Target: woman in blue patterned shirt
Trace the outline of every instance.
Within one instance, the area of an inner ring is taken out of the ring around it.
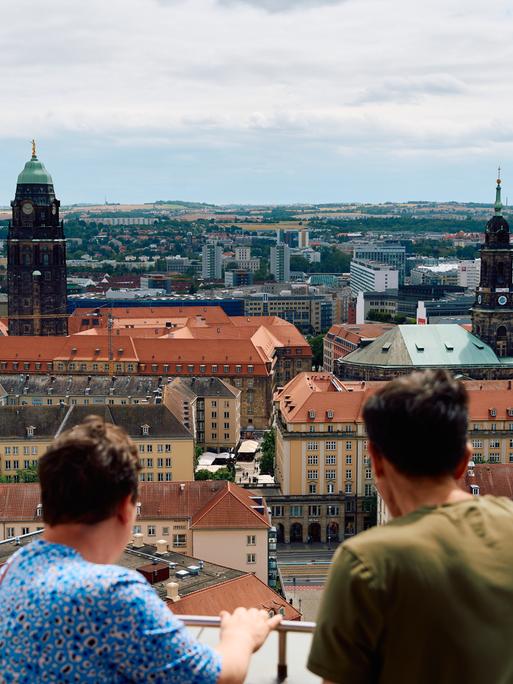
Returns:
[[[260,647],[281,617],[269,619],[265,611],[238,609],[232,614],[223,613],[219,646],[215,651],[195,641],[140,574],[114,565],[130,538],[135,519],[139,468],[137,449],[125,432],[97,417],[92,417],[58,438],[39,463],[45,531],[42,538],[20,549],[0,571],[0,683],[33,684],[37,682],[96,684],[136,682],[195,684],[235,684],[244,680],[252,653]]]

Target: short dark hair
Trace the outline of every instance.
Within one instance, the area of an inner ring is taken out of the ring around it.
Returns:
[[[363,414],[368,437],[380,453],[401,472],[406,475],[435,477],[453,473],[464,456],[467,442],[468,396],[464,385],[445,370],[428,370],[397,378],[389,382],[368,399],[364,407]]]
[[[129,494],[135,503],[138,490],[138,473],[140,469],[137,449],[134,443],[123,429],[106,422],[100,416],[89,416],[80,424],[63,433],[53,443],[39,461],[38,469],[42,495],[43,520],[50,525],[73,523],[95,524],[113,515],[119,502]]]

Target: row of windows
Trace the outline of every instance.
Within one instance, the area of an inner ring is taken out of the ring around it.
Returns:
[[[337,441],[325,441],[325,451],[337,451]],[[307,450],[315,451],[319,449],[319,441],[308,441],[306,446]],[[351,450],[356,442],[353,441],[345,441],[345,450]],[[363,445],[366,446],[366,441]],[[309,427],[314,427],[313,425]],[[328,428],[330,427],[328,424]]]
[[[164,458],[156,458],[156,468],[171,468],[172,466],[171,457]],[[148,458],[146,459],[139,459],[140,467],[154,468],[154,458]]]
[[[31,532],[30,528],[25,526],[18,528],[10,526],[6,528],[6,538],[9,538],[21,535],[25,535]],[[38,526],[33,531],[42,530],[44,527]]]
[[[10,363],[4,360],[0,365],[0,370],[35,370],[42,370],[51,371],[55,369],[59,371],[86,371],[90,369],[94,371],[110,371],[110,363],[100,362],[53,362],[22,362],[14,361]],[[186,372],[191,374],[195,373],[206,374],[207,370],[207,364],[151,364],[126,362],[124,363],[116,362],[113,367],[117,373],[145,371],[147,366],[154,373],[161,372],[165,374],[173,373],[180,374]],[[222,373],[226,374],[233,373],[239,374],[245,372],[252,374],[255,369],[253,364],[244,365],[240,364],[231,365],[227,364],[223,365],[211,364],[208,372],[214,374]]]
[[[323,513],[324,506],[318,505],[311,505],[303,507],[302,505],[290,505],[290,517],[303,517],[303,509],[307,510],[309,516],[313,516],[320,517]],[[338,516],[340,513],[340,509],[339,505],[326,505],[326,516]],[[282,505],[271,506],[271,513],[273,517],[283,517],[285,507]]]
[[[16,446],[6,446],[4,449],[4,453],[7,457],[11,455],[15,456],[20,454],[20,447]],[[38,446],[24,446],[22,449],[23,455],[38,455]]]
[[[311,454],[307,456],[307,465],[318,465],[319,461],[319,458],[317,454]],[[336,465],[337,461],[337,458],[335,454],[329,454],[325,456],[325,465]],[[345,462],[348,466],[352,464],[352,455],[348,453],[345,457]],[[364,463],[365,461],[368,459],[364,459]]]
[[[28,468],[37,466],[38,460],[24,460],[22,466],[20,466],[20,460],[17,459],[13,460],[7,459],[9,460],[5,460],[4,467],[5,470],[18,470],[21,468],[28,469]]]
[[[372,496],[375,491],[374,485],[370,483],[364,485],[364,496]],[[308,482],[308,494],[318,494],[318,486],[316,482]],[[326,487],[326,494],[335,494],[335,483],[331,482],[327,482]],[[345,494],[353,494],[353,483],[349,481],[345,483],[344,490]]]
[[[162,472],[158,472],[155,480],[153,472],[145,473],[143,472],[139,474],[139,480],[142,482],[154,482],[152,481],[165,482],[172,481],[172,473],[168,471],[164,473]]]
[[[172,449],[172,444],[156,444],[156,451],[159,453],[165,452],[166,453],[171,453]],[[145,452],[149,453],[153,452],[153,446],[155,445],[151,444],[139,444],[138,446],[140,454]]]
[[[172,543],[174,547],[185,547],[187,544],[187,534],[172,534]],[[146,535],[149,537],[155,537],[157,534],[157,527],[154,525],[146,525]],[[162,529],[162,537],[170,537],[170,527],[165,525]],[[139,534],[143,533],[142,526],[140,525],[134,525],[133,530],[133,534]]]
[[[501,454],[498,452],[490,452],[488,456],[488,461],[491,463],[501,463]],[[482,452],[474,452],[473,457],[474,461],[479,462],[483,462],[486,458],[486,453],[484,456]],[[508,455],[508,462],[513,463],[513,453],[510,452]]]

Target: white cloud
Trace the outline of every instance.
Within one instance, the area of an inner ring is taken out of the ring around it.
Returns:
[[[101,140],[102,144],[138,147],[160,145],[193,149],[197,159],[202,147],[243,151],[246,145],[260,147],[264,156],[273,148],[285,153],[302,147],[319,164],[328,150],[419,156],[450,149],[454,155],[480,155],[499,148],[509,155],[513,137],[509,123],[513,97],[509,68],[513,54],[513,17],[506,0],[466,0],[432,0],[412,6],[411,0],[127,0],[90,0],[86,2],[7,0],[2,5],[0,68],[0,139],[32,137]]]

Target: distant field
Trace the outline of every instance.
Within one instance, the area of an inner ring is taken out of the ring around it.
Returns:
[[[284,221],[286,222],[266,223],[236,223],[236,225],[242,229],[252,231],[250,230],[258,231],[256,230],[265,231],[288,230],[297,230],[308,227],[304,221],[303,223],[290,221]],[[227,223],[223,222],[223,225],[234,225],[234,223]]]

